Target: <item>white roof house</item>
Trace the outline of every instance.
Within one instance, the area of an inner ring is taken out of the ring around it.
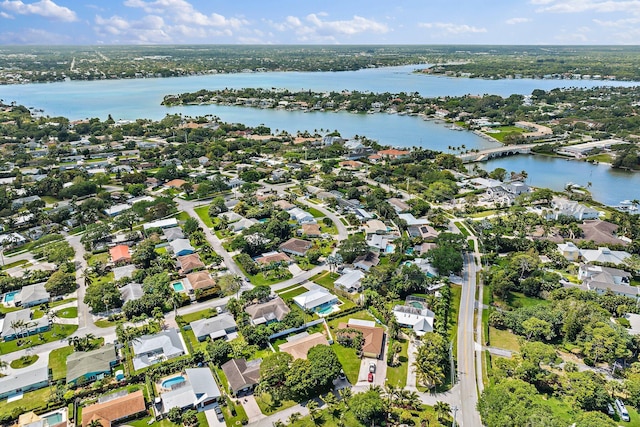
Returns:
[[[432,311],[426,308],[422,309],[417,308],[404,305],[396,305],[393,310],[393,313],[397,321],[400,326],[412,328],[418,336],[424,335],[425,333],[433,331],[433,326],[435,315]]]
[[[0,235],[0,245],[22,244],[26,242],[26,238],[18,233],[14,232],[12,233],[4,234]]]
[[[605,247],[601,247],[596,250],[588,250],[584,249],[580,251],[581,255],[586,262],[598,262],[605,263],[622,264],[625,260],[631,256],[628,252],[624,251],[614,251]]]
[[[187,368],[185,371],[186,377],[184,383],[175,386],[169,391],[161,394],[162,406],[162,411],[165,413],[175,407],[183,409],[192,408],[201,408],[217,400],[221,397],[221,393],[217,385],[209,368]]]
[[[104,210],[104,211],[108,216],[113,217],[114,217],[132,208],[129,204],[118,204],[110,207]]]
[[[403,213],[398,215],[398,217],[406,222],[408,226],[415,225],[425,225],[429,223],[428,219],[423,218],[417,219],[410,213]]]
[[[211,318],[197,320],[190,323],[190,325],[194,334],[199,341],[204,341],[207,337],[216,338],[226,337],[237,330],[237,325],[232,315],[228,313],[224,313]]]
[[[560,197],[553,197],[551,205],[553,209],[547,213],[547,219],[557,219],[561,215],[569,216],[579,220],[598,219],[601,213],[597,210],[581,204],[575,201]]]
[[[292,219],[295,219],[299,224],[308,223],[316,223],[316,221],[313,216],[309,213],[301,209],[301,208],[296,207],[288,211]]]
[[[580,249],[572,242],[566,242],[568,243],[558,244],[558,249],[565,258],[570,261],[575,261],[579,259],[580,255]]]
[[[310,290],[300,295],[294,297],[293,300],[296,304],[304,310],[317,310],[330,305],[334,304],[338,302],[338,298],[323,287],[319,285],[313,285]]]
[[[365,273],[361,270],[345,269],[344,268],[342,276],[337,279],[334,283],[334,287],[349,292],[354,292],[358,291],[361,287],[361,280],[365,277]]]
[[[173,250],[173,253],[177,256],[186,255],[195,252],[195,250],[188,239],[176,239],[168,243]]]
[[[132,342],[133,353],[134,355],[133,362],[135,371],[136,370],[185,354],[183,342],[177,329],[169,329],[153,335],[145,335],[140,337]]]
[[[47,387],[49,378],[47,365],[39,368],[24,370],[22,369],[18,371],[1,378],[0,379],[0,399],[37,389]]]
[[[247,228],[248,228],[257,223],[257,221],[253,219],[243,218],[229,225],[229,228],[231,228],[233,232],[239,232]]]
[[[22,307],[30,307],[48,302],[50,298],[50,294],[45,288],[45,282],[24,286],[21,290],[20,294],[18,298]]]
[[[164,229],[165,228],[176,227],[178,226],[178,222],[176,218],[169,218],[167,219],[159,220],[143,224],[143,228],[145,231],[149,229],[156,228],[160,228]]]

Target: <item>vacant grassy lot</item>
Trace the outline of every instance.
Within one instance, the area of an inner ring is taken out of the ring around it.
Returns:
[[[520,348],[518,341],[518,336],[511,332],[504,330],[500,330],[489,326],[489,336],[490,346],[509,350],[513,351],[518,352]]]
[[[207,227],[212,228],[214,225],[208,213],[209,207],[210,206],[206,205],[194,209],[196,213],[199,217],[205,224]]]
[[[399,359],[400,361],[400,365],[396,367],[387,367],[387,384],[402,388],[406,386],[407,375],[409,366],[408,365],[408,340],[397,340],[401,343],[402,348]]]

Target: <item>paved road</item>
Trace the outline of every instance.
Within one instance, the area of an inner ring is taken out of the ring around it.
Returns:
[[[345,240],[348,236],[348,232],[346,226],[342,222],[338,216],[321,205],[316,204],[312,203],[305,198],[300,196],[297,201],[310,207],[316,209],[329,218],[334,222],[336,226],[338,231],[337,240],[340,241]]]
[[[458,422],[464,427],[473,427],[482,425],[479,414],[476,408],[478,398],[475,359],[474,320],[475,295],[476,287],[476,267],[475,260],[472,254],[466,253],[464,257],[464,268],[462,292],[458,320],[458,341],[457,345],[458,357],[458,368],[460,388],[460,416]]]

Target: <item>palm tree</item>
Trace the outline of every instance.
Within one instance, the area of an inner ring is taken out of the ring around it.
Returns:
[[[296,422],[301,418],[301,414],[299,412],[295,412],[291,414],[290,415],[288,418],[288,423],[291,424],[295,423]]]
[[[451,407],[448,403],[440,401],[437,401],[435,405],[434,406],[434,410],[435,410],[438,417],[438,421],[440,421],[444,419],[448,416],[451,411]]]
[[[92,419],[88,424],[88,427],[103,427],[103,426],[100,420],[96,419]]]
[[[281,420],[277,420],[272,423],[272,426],[275,427],[285,427],[285,426],[284,422],[280,421]]]
[[[336,410],[338,403],[339,403],[334,393],[333,392],[329,392],[326,396],[323,397],[321,396],[322,401],[326,404],[329,411],[335,419]]]
[[[6,361],[0,359],[0,371],[4,371],[9,365]]]
[[[347,407],[348,409],[348,403],[350,399],[352,396],[352,392],[350,388],[344,388],[339,390],[339,394],[341,399],[341,401],[343,401]]]
[[[16,320],[12,321],[10,325],[14,332],[17,336],[22,336],[26,327],[26,324],[24,320]]]
[[[317,420],[316,417],[318,413],[319,407],[318,402],[314,400],[310,400],[307,405],[307,409],[309,410],[309,414],[314,424],[317,424]]]
[[[173,306],[174,310],[174,317],[177,316],[177,308],[182,305],[183,299],[182,294],[178,292],[174,292],[171,296],[171,302]]]

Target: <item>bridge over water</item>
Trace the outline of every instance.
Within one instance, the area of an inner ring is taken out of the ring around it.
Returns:
[[[520,144],[518,145],[509,145],[498,147],[485,149],[473,152],[459,154],[456,156],[466,163],[485,161],[498,157],[520,154],[527,154],[531,152],[531,148],[537,144]]]

